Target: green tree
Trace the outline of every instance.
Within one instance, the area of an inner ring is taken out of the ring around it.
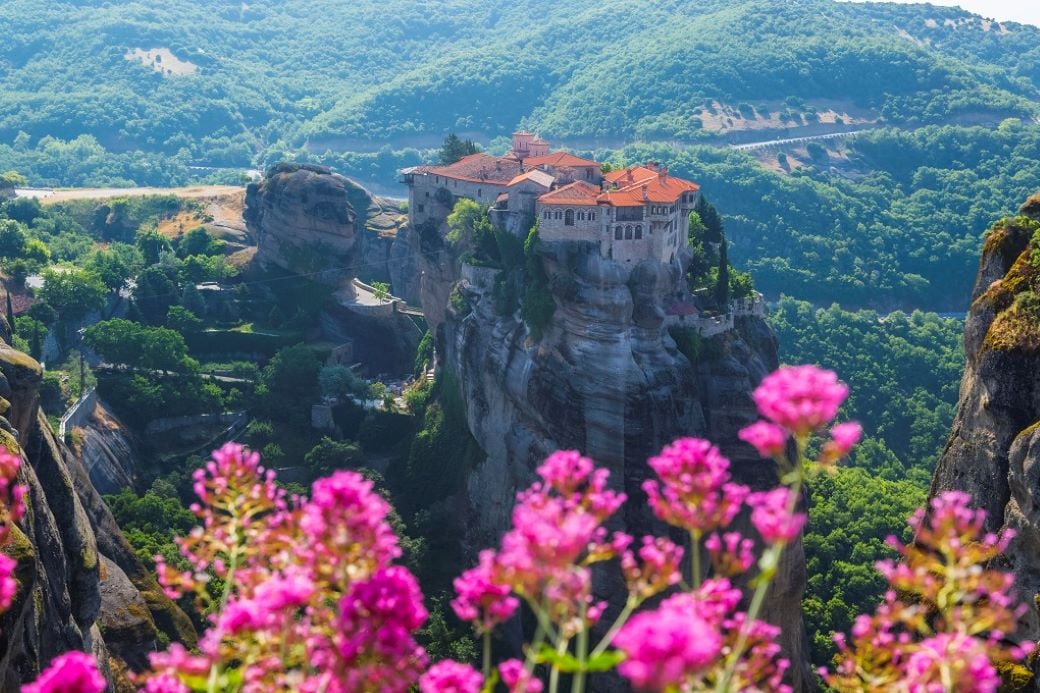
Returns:
[[[695,212],[705,228],[704,241],[708,243],[721,243],[724,236],[724,230],[722,220],[714,206],[708,202],[704,196],[699,195],[695,208]]]
[[[350,395],[363,396],[367,390],[367,383],[350,368],[344,365],[334,365],[321,368],[319,375],[319,383],[323,396],[335,398],[342,398]]]
[[[10,219],[0,219],[0,257],[9,258],[17,258],[23,255],[28,238],[24,225]]]
[[[178,255],[183,258],[194,255],[214,255],[220,253],[222,244],[211,237],[205,227],[199,226],[190,230],[182,237],[178,243]]]
[[[188,355],[187,347],[182,335],[170,328],[145,326],[125,319],[114,319],[97,323],[86,329],[84,339],[87,344],[109,362],[118,365],[126,365],[150,371],[193,373],[198,370],[198,363]]]
[[[337,469],[354,468],[365,460],[357,443],[344,441],[336,441],[325,435],[305,456],[304,461],[316,476],[324,476]]]
[[[372,286],[374,290],[374,296],[379,302],[386,301],[389,295],[390,286],[386,282],[372,282]]]
[[[719,264],[714,296],[715,303],[720,311],[724,311],[728,309],[730,297],[730,268],[727,255],[727,241],[723,238],[720,245],[719,252]]]
[[[449,165],[456,162],[465,156],[479,152],[479,148],[475,143],[468,139],[464,141],[459,138],[453,131],[445,139],[439,153],[440,162],[444,165]]]
[[[104,305],[107,289],[101,279],[91,270],[66,266],[45,269],[43,273],[44,283],[39,293],[41,299],[55,310],[63,323],[70,325],[80,321],[93,311],[99,309]]]
[[[177,286],[170,278],[165,270],[155,264],[144,270],[138,275],[134,292],[134,300],[146,321],[151,324],[160,324],[166,316],[170,306],[176,302]]]
[[[135,244],[142,254],[146,263],[149,265],[157,264],[162,254],[172,250],[171,244],[167,238],[154,229],[140,229],[137,234]]]
[[[88,266],[101,280],[110,291],[117,292],[124,288],[133,275],[133,270],[119,253],[106,250],[99,250],[90,259]]]
[[[178,305],[171,305],[168,310],[166,320],[166,325],[170,328],[182,334],[196,333],[201,331],[204,324],[202,320],[196,316],[193,312],[182,306]]]

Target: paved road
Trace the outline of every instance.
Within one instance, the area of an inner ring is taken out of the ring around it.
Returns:
[[[239,186],[206,185],[177,188],[140,187],[130,188],[88,188],[66,189],[16,189],[15,194],[19,197],[35,197],[46,203],[51,203],[85,199],[102,199],[116,197],[155,195],[173,195],[186,198],[211,198],[243,193],[243,188]]]

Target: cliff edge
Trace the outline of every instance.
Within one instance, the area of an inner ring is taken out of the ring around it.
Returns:
[[[1007,565],[1014,573],[1022,601],[1030,608],[1020,622],[1021,636],[1034,640],[1040,638],[1040,620],[1037,615],[1036,597],[1040,590],[1040,196],[1034,196],[1021,208],[1019,216],[996,221],[986,236],[964,331],[966,365],[961,384],[958,411],[948,443],[937,464],[930,492],[933,496],[950,489],[968,492],[987,513],[988,531],[1008,527],[1017,533],[1006,554]]]

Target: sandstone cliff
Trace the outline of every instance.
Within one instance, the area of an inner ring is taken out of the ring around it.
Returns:
[[[169,637],[193,643],[196,635],[186,615],[163,595],[152,574],[144,568],[120,532],[108,508],[90,482],[86,470],[62,442],[56,440],[38,405],[41,368],[33,359],[7,345],[9,338],[6,323],[0,318],[0,409],[0,444],[22,453],[23,462],[18,481],[28,487],[26,515],[12,532],[13,542],[5,550],[18,560],[19,592],[10,610],[0,618],[0,690],[17,690],[20,683],[30,680],[56,655],[72,648],[95,652],[115,690],[129,690],[126,668],[142,666],[161,629]]]
[[[640,485],[651,472],[644,461],[664,444],[682,435],[704,436],[716,442],[734,462],[736,478],[760,489],[776,483],[775,469],[737,439],[737,430],[758,417],[749,394],[759,380],[778,365],[776,336],[760,318],[740,317],[732,330],[700,343],[700,356],[693,363],[679,351],[664,324],[663,303],[679,288],[681,269],[646,261],[630,273],[585,243],[543,243],[542,258],[558,309],[542,340],[534,344],[518,313],[502,316],[496,308],[494,286],[499,270],[458,263],[446,255],[431,227],[412,238],[421,249],[423,309],[436,332],[439,367],[451,369],[460,384],[470,430],[487,457],[466,480],[467,537],[468,551],[494,544],[508,525],[514,494],[533,480],[533,471],[548,452],[565,448],[580,449],[611,470],[611,479],[630,496],[618,524],[633,534],[667,531],[649,514]],[[800,604],[805,581],[803,548],[798,543],[789,551],[765,616],[784,627],[784,652],[794,662],[793,681],[797,689],[813,688]],[[601,575],[597,589],[604,598],[616,598],[622,587]],[[595,691],[620,690],[620,680],[602,679],[593,682]]]
[[[961,385],[958,410],[949,441],[937,465],[930,494],[952,489],[967,491],[988,513],[988,530],[1010,527],[1018,533],[1007,553],[1007,561],[1014,572],[1022,600],[1030,607],[1022,622],[1022,635],[1034,640],[1040,638],[1040,628],[1035,599],[1040,590],[1040,372],[1040,261],[1034,255],[1040,246],[1033,238],[1040,227],[1040,198],[1032,198],[1021,210],[1023,216],[997,222],[987,235],[964,332],[966,366]]]

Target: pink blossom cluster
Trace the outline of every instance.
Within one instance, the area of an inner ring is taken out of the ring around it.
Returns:
[[[0,447],[0,502],[6,510],[0,521],[0,546],[6,545],[9,541],[10,526],[22,517],[25,511],[24,497],[26,490],[25,486],[15,483],[21,464],[21,457]],[[0,554],[0,613],[8,609],[16,596],[18,586],[14,575],[18,562],[5,554]]]
[[[481,634],[485,647],[482,671],[451,659],[430,665],[414,634],[428,618],[419,585],[409,571],[394,563],[401,552],[388,522],[389,506],[362,476],[340,471],[314,483],[309,498],[287,498],[253,452],[229,443],[195,477],[200,527],[178,542],[189,567],[185,572],[162,566],[161,579],[171,595],[193,593],[211,621],[194,653],[177,644],[151,657],[152,669],[141,681],[147,693],[187,693],[198,690],[371,692],[478,693],[501,683],[511,693],[556,693],[565,674],[573,691],[583,691],[588,675],[615,667],[638,691],[747,690],[786,691],[787,661],[780,657],[779,628],[757,618],[785,547],[797,539],[807,519],[798,507],[809,464],[801,459],[811,437],[827,430],[848,392],[832,373],[807,366],[782,369],[764,379],[754,396],[764,420],[743,429],[740,437],[780,464],[783,474],[780,487],[755,492],[732,481],[729,460],[706,440],[678,439],[648,462],[658,477],[643,484],[655,516],[687,534],[689,551],[665,537],[635,537],[606,529],[626,497],[611,485],[610,474],[576,452],[555,452],[537,469],[538,481],[517,496],[510,527],[498,548],[481,551],[476,565],[455,579],[454,613]],[[964,494],[944,494],[910,520],[918,539],[908,547],[892,540],[902,559],[877,566],[892,586],[875,614],[858,617],[849,641],[839,637],[840,661],[834,673],[820,672],[836,690],[993,691],[999,686],[998,665],[1022,660],[1030,648],[1007,644],[1021,611],[1012,598],[1012,579],[989,566],[1006,547],[1011,534],[985,534],[983,516]],[[101,691],[105,685],[90,655],[70,653],[55,660],[28,692]],[[517,614],[522,602],[533,617],[536,635],[518,658],[491,665],[492,631]],[[831,426],[816,463],[828,467],[850,451],[862,435],[857,423]],[[609,612],[593,591],[593,570],[619,570],[628,592],[625,603]],[[8,494],[18,464],[0,456],[0,492]],[[741,511],[747,514],[760,542],[735,530],[731,524]],[[729,580],[752,570],[758,560],[750,596]],[[692,561],[689,582],[683,580],[684,554]],[[711,560],[704,572],[698,564],[703,551]],[[593,627],[603,621],[603,636],[593,639]],[[20,506],[20,496],[9,494],[8,507]]]
[[[417,581],[405,568],[392,564],[401,552],[388,521],[390,505],[376,493],[371,482],[354,472],[340,471],[313,483],[309,499],[289,498],[274,484],[274,474],[262,468],[257,454],[231,443],[214,452],[213,459],[194,478],[200,501],[194,508],[203,526],[178,543],[192,569],[181,574],[162,565],[161,580],[171,594],[189,590],[212,611],[211,626],[201,638],[197,656],[175,649],[152,657],[153,672],[146,678],[146,691],[178,690],[172,683],[190,681],[199,676],[221,680],[237,672],[245,691],[291,690],[340,692],[364,690],[408,691],[428,665],[425,652],[413,638],[428,617]],[[214,603],[207,587],[215,576],[226,584],[219,606]]]
[[[838,666],[833,673],[822,672],[831,688],[841,691],[858,691],[867,688],[894,688],[922,693],[950,690],[965,690],[992,693],[1002,684],[997,668],[1002,664],[1023,661],[1033,649],[1033,643],[1013,644],[1009,639],[1025,609],[1014,598],[1013,576],[988,566],[1007,546],[1013,534],[1008,531],[997,534],[984,532],[985,511],[972,508],[969,495],[959,492],[946,492],[932,499],[928,511],[920,510],[909,520],[916,533],[914,544],[904,545],[892,537],[889,541],[900,553],[902,561],[880,561],[878,568],[892,586],[873,615],[858,615],[853,627],[851,643],[842,635],[834,636],[839,648]]]

